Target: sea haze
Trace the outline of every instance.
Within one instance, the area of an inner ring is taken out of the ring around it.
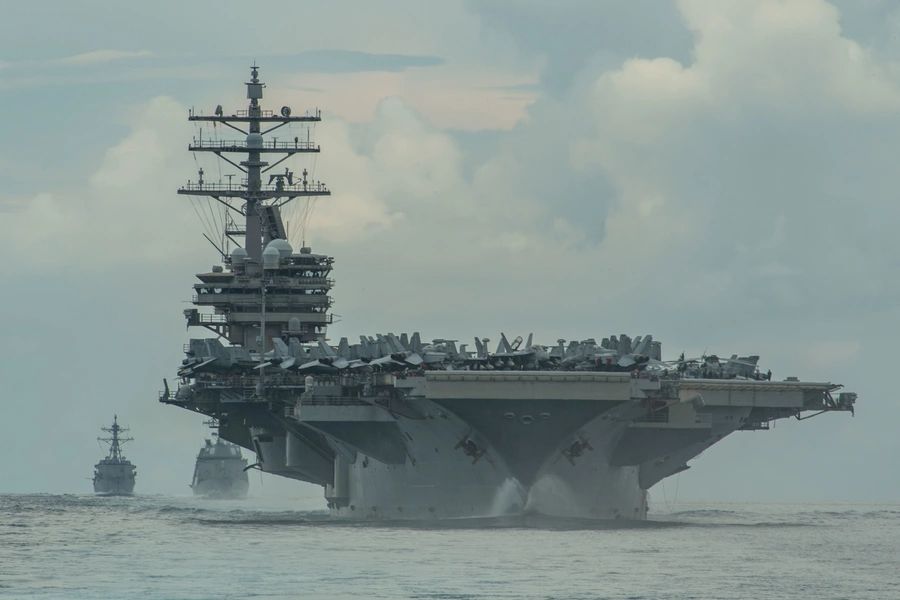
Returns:
[[[691,598],[900,599],[900,504],[851,504],[679,503],[674,506],[653,506],[650,521],[635,523],[562,520],[531,516],[429,523],[363,523],[331,520],[324,511],[294,511],[294,500],[209,501],[182,497],[146,496],[103,498],[86,495],[0,495],[0,597],[54,599],[170,599],[397,598],[686,599]]]

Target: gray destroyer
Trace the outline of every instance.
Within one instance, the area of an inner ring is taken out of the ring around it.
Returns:
[[[110,428],[102,427],[102,431],[109,433],[111,437],[100,437],[97,441],[109,444],[110,449],[108,456],[95,465],[93,481],[94,493],[106,495],[132,495],[134,490],[136,477],[136,467],[129,461],[125,457],[121,450],[121,444],[133,440],[133,438],[121,436],[129,429],[120,427],[117,422],[117,415],[114,415],[114,421]]]
[[[243,172],[242,183],[198,181],[184,185],[177,193],[214,199],[244,223],[227,231],[227,239],[244,238],[232,252],[218,245],[223,263],[196,277],[192,308],[184,311],[188,327],[210,330],[216,337],[189,340],[176,391],[166,385],[159,400],[218,419],[220,437],[255,452],[262,471],[322,486],[331,514],[349,518],[424,519],[492,516],[532,512],[546,515],[606,519],[644,519],[648,509],[648,489],[665,478],[689,468],[688,462],[732,432],[766,430],[776,419],[802,418],[827,412],[853,412],[856,396],[829,382],[773,381],[771,371],[759,372],[759,355],[663,359],[661,343],[649,336],[612,335],[543,345],[502,334],[493,353],[486,338],[474,338],[474,347],[445,338],[424,341],[418,333],[363,335],[353,344],[343,337],[336,346],[327,341],[334,258],[289,245],[280,210],[289,202],[331,194],[324,185],[286,172],[262,179],[275,166],[300,153],[319,153],[309,132],[321,113],[292,116],[289,106],[276,113],[260,107],[264,89],[254,65],[247,87],[248,108],[226,115],[220,105],[209,117],[191,112],[188,120],[235,129],[242,137],[234,140],[194,139],[188,150],[214,154]],[[305,128],[307,134],[280,140],[264,137],[284,125]]]
[[[242,455],[240,447],[222,440],[218,435],[214,435],[215,442],[207,438],[197,457],[191,486],[194,496],[202,496],[210,498],[236,499],[246,497],[249,489],[249,478],[247,473],[248,463]]]

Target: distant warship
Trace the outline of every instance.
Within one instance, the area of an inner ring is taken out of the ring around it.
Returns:
[[[214,433],[215,444],[209,439],[205,439],[205,444],[198,453],[191,487],[195,496],[203,496],[211,498],[224,498],[231,499],[242,498],[247,495],[249,487],[249,478],[247,472],[247,460],[243,457],[239,446],[224,441],[218,435]]]
[[[95,465],[93,483],[94,493],[109,495],[131,495],[134,489],[136,474],[136,467],[122,455],[120,445],[134,439],[129,437],[122,437],[121,433],[130,431],[117,425],[117,415],[114,415],[114,422],[110,428],[102,427],[102,431],[110,433],[111,437],[100,437],[97,441],[109,444],[110,448],[108,456]]]
[[[419,334],[361,336],[358,344],[327,342],[326,329],[331,322],[332,258],[304,246],[293,251],[281,213],[288,203],[331,194],[322,183],[271,170],[293,156],[320,152],[308,130],[321,119],[319,111],[297,116],[286,105],[277,113],[260,107],[264,86],[254,65],[247,87],[248,108],[227,114],[219,105],[212,114],[189,113],[189,121],[214,129],[190,142],[189,151],[213,154],[242,172],[239,182],[211,181],[189,182],[177,191],[237,217],[224,221],[224,232],[206,237],[222,256],[222,264],[196,276],[192,308],[183,311],[188,327],[209,329],[216,337],[189,340],[179,372],[180,386],[173,393],[166,384],[159,401],[217,418],[221,437],[255,452],[261,471],[320,485],[332,515],[351,518],[430,519],[526,513],[604,519],[644,519],[648,511],[647,490],[665,478],[689,469],[688,462],[733,432],[766,430],[778,419],[807,417],[828,412],[853,412],[857,395],[832,382],[773,381],[771,371],[760,372],[758,355],[705,356],[663,361],[661,344],[650,336],[607,335],[541,345],[501,334],[496,352],[489,351],[487,338],[475,338],[473,351],[451,339],[422,340]],[[427,288],[419,296],[396,301],[429,303]],[[238,131],[239,139],[219,139],[219,131]]]

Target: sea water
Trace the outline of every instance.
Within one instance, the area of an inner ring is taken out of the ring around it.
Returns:
[[[900,599],[900,504],[844,504],[680,503],[673,507],[651,505],[650,521],[634,523],[551,519],[533,515],[428,523],[333,521],[326,512],[293,510],[292,500],[249,499],[234,502],[147,495],[102,498],[89,495],[0,495],[0,597],[54,599],[138,599],[367,598],[714,599],[760,598],[765,599]]]

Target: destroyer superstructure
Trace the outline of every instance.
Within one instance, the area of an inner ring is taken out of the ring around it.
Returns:
[[[335,347],[326,340],[333,259],[303,247],[296,253],[287,241],[280,208],[295,198],[328,194],[323,184],[294,181],[290,170],[263,185],[261,175],[296,153],[320,151],[307,134],[288,142],[268,141],[262,136],[287,124],[309,125],[321,119],[319,113],[294,118],[286,106],[278,115],[261,109],[262,88],[255,66],[247,90],[249,108],[226,117],[220,107],[208,118],[191,114],[189,119],[218,123],[242,132],[245,141],[192,143],[189,150],[215,153],[247,174],[241,185],[190,183],[178,193],[211,196],[245,219],[244,245],[223,256],[223,265],[197,276],[193,309],[184,311],[189,327],[206,327],[219,337],[189,340],[176,393],[166,388],[160,400],[217,418],[221,437],[256,452],[260,470],[321,485],[332,514],[357,518],[439,518],[481,516],[529,510],[545,514],[601,518],[644,518],[647,511],[647,490],[664,478],[689,468],[687,462],[732,432],[765,429],[777,419],[831,411],[852,411],[856,396],[831,383],[772,381],[771,371],[760,373],[758,356],[704,357],[663,362],[661,344],[650,336],[611,335],[543,346],[501,334],[495,353],[490,351],[488,338],[474,338],[474,351],[452,339],[421,340],[420,334],[361,336],[355,345],[343,337]],[[225,158],[225,152],[247,155],[239,164]],[[271,166],[262,156],[281,155]]]
[[[194,495],[212,498],[234,499],[243,498],[247,495],[249,489],[248,462],[242,455],[240,447],[222,440],[216,432],[213,436],[214,440],[206,439],[196,458],[195,467],[191,487]]]
[[[116,414],[113,423],[109,428],[104,427],[100,429],[110,434],[110,437],[100,437],[97,441],[109,444],[109,452],[106,458],[102,459],[95,467],[93,482],[94,493],[112,495],[131,495],[134,491],[136,475],[136,467],[129,461],[125,457],[121,450],[121,444],[134,440],[130,437],[122,437],[123,433],[129,430],[118,425]]]

